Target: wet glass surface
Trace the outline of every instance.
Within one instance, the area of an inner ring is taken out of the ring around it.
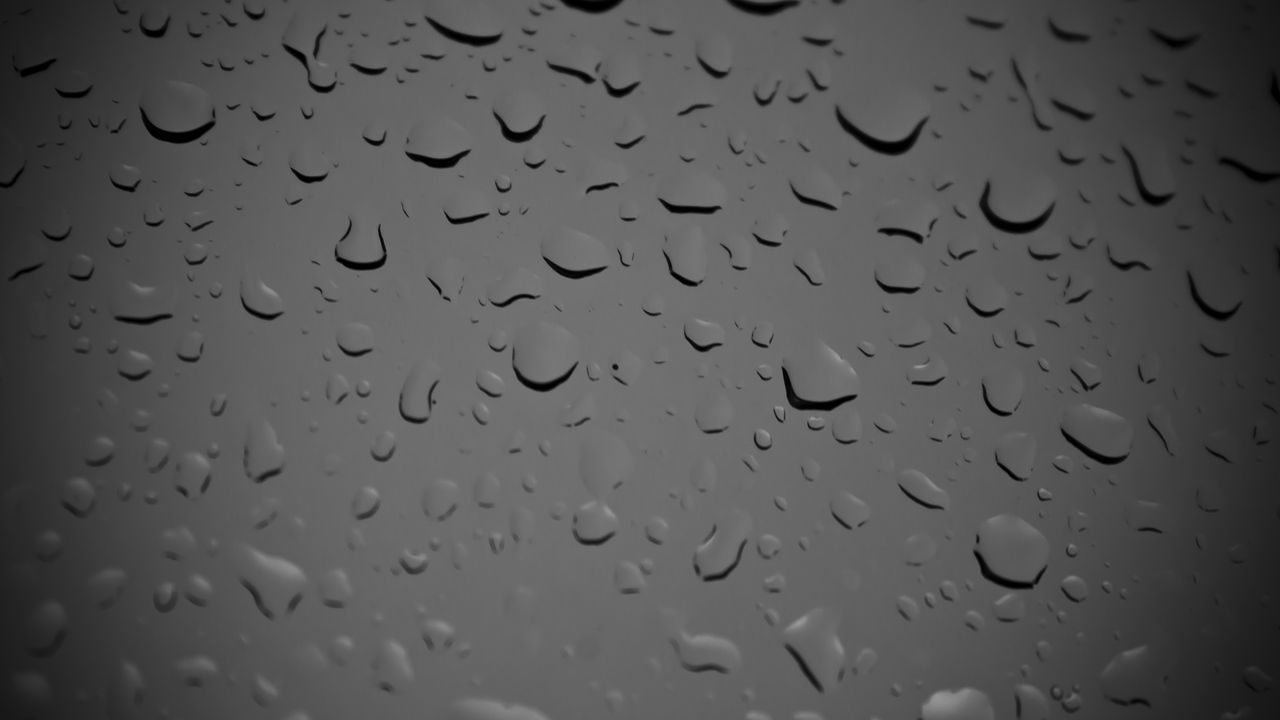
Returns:
[[[10,2],[0,12],[0,202],[1,555],[4,561],[0,717],[558,720],[595,717],[792,719],[1272,718],[1280,714],[1276,550],[1280,489],[1277,311],[1280,307],[1280,6],[1265,2],[898,0],[69,0]]]

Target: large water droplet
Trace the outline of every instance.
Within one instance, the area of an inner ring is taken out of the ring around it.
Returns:
[[[516,332],[512,341],[512,364],[517,377],[527,386],[535,390],[548,391],[567,380],[579,363],[581,348],[580,341],[565,327],[546,321],[538,321],[521,328]]]
[[[562,226],[553,230],[544,237],[541,244],[541,254],[547,264],[564,276],[574,278],[589,276],[608,268],[612,261],[612,254],[602,241],[586,233],[570,228]]]
[[[716,520],[706,538],[698,547],[694,554],[694,568],[698,576],[705,581],[723,580],[738,566],[747,540],[754,526],[754,521],[751,515],[740,509],[735,508],[718,513]]]
[[[807,679],[820,692],[832,691],[844,676],[845,650],[838,633],[841,618],[833,608],[818,607],[800,616],[785,628],[782,635],[786,649],[796,661]]]
[[[1021,518],[1010,514],[1004,514],[990,517],[979,526],[974,551],[987,577],[1001,584],[1012,587],[1030,587],[1036,585],[1046,568],[1050,551],[1048,540],[1041,532]]]
[[[811,338],[785,357],[782,364],[788,400],[798,410],[817,409],[833,409],[857,396],[860,391],[859,377],[849,362],[822,340]]]
[[[142,95],[139,105],[145,125],[154,137],[168,142],[183,143],[196,140],[212,127],[215,121],[214,105],[211,97],[205,90],[191,83],[179,81],[165,81],[151,85]]]
[[[928,98],[914,89],[902,86],[882,86],[866,89],[849,95],[836,103],[838,119],[844,128],[870,149],[887,154],[898,154],[906,152],[914,145],[929,117],[931,107]]]
[[[921,720],[995,720],[996,716],[994,708],[986,694],[974,688],[967,687],[957,690],[939,690],[934,692],[921,707],[920,716]]]
[[[1064,436],[1090,457],[1105,463],[1115,463],[1123,460],[1130,454],[1134,437],[1132,425],[1123,417],[1112,411],[1085,403],[1081,403],[1072,406],[1064,412],[1060,422],[1060,429]]]

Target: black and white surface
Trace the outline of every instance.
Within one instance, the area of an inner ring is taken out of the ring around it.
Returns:
[[[113,0],[12,1],[0,8],[0,266],[0,410],[3,717],[559,720],[594,717],[795,719],[1273,718],[1278,714],[1277,574],[1280,257],[1280,6],[1268,2],[931,0]]]

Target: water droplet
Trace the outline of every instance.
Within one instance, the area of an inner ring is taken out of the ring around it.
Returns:
[[[811,338],[785,357],[782,364],[788,399],[791,405],[798,410],[822,409],[830,410],[856,397],[860,391],[860,382],[856,372],[846,359],[820,339]]]
[[[1036,528],[1017,516],[1008,513],[989,518],[979,526],[974,551],[986,576],[997,583],[1012,587],[1030,587],[1036,585],[1046,568],[1050,551],[1047,538]]]
[[[986,694],[974,688],[967,687],[956,690],[940,690],[933,692],[921,707],[920,716],[922,720],[995,720],[996,716],[994,708]]]
[[[438,116],[416,122],[410,129],[405,142],[405,153],[412,159],[420,161],[432,167],[452,167],[472,150],[472,138],[470,132],[456,121],[448,117]]]
[[[910,498],[925,508],[947,510],[950,506],[950,496],[947,492],[921,471],[909,467],[898,473],[898,484],[900,489]]]
[[[497,10],[488,0],[429,0],[424,14],[432,26],[445,37],[458,42],[473,45],[487,45],[495,42],[501,38],[504,28]]]
[[[728,198],[727,190],[719,179],[702,170],[669,176],[659,184],[658,196],[663,205],[671,212],[711,213],[726,205]]]
[[[144,123],[154,138],[174,143],[185,143],[198,139],[214,125],[215,117],[213,100],[205,90],[196,85],[186,82],[170,80],[153,84],[142,94],[139,105]]]
[[[672,234],[667,234],[664,252],[671,275],[684,284],[691,286],[700,285],[706,278],[709,260],[707,252],[707,240],[700,226],[694,225]]]
[[[837,116],[845,130],[853,135],[868,148],[877,152],[894,155],[906,152],[914,145],[930,115],[931,107],[927,97],[915,90],[904,86],[881,86],[861,90],[836,103]]]
[[[573,535],[578,542],[584,545],[599,545],[605,543],[616,534],[620,522],[617,516],[609,506],[600,500],[591,500],[580,506],[574,513],[572,523]]]
[[[784,645],[811,684],[820,692],[832,691],[844,677],[845,650],[838,633],[841,618],[833,608],[820,607],[803,614],[786,627],[782,634]]]
[[[717,518],[706,538],[698,547],[694,554],[694,568],[699,578],[709,582],[724,579],[738,566],[747,540],[754,526],[754,519],[743,510],[734,508],[718,513]]]
[[[527,88],[518,88],[507,93],[494,103],[493,112],[499,122],[504,137],[513,142],[521,142],[531,139],[539,131],[546,116],[546,111],[539,95]]]
[[[440,368],[431,360],[420,360],[411,368],[402,386],[399,397],[399,410],[404,419],[414,423],[425,423],[430,417],[433,400],[433,394],[440,377]]]
[[[1033,231],[1045,223],[1057,202],[1057,186],[1050,177],[1042,173],[1005,170],[991,176],[987,182],[980,200],[981,207],[990,223],[996,228],[1007,232],[1022,233]]]
[[[264,418],[259,417],[250,421],[247,429],[243,457],[243,465],[246,475],[255,482],[262,482],[282,472],[285,464],[285,451],[283,445],[279,442],[274,426]]]
[[[579,363],[581,352],[580,342],[570,331],[559,325],[546,321],[538,321],[518,329],[512,341],[512,364],[517,377],[528,387],[541,391],[549,391],[567,380]]]
[[[286,558],[265,553],[251,546],[241,544],[237,550],[235,560],[236,573],[242,586],[248,591],[260,613],[269,620],[281,618],[291,614],[302,600],[308,583],[308,578],[301,568]]]
[[[349,216],[345,231],[335,245],[334,256],[340,263],[349,268],[359,270],[375,269],[383,265],[387,257],[387,253],[381,225],[372,224],[363,214]]]
[[[684,334],[689,343],[697,350],[701,352],[706,352],[725,343],[725,332],[722,326],[714,322],[697,318],[689,318],[684,324]]]
[[[1037,444],[1034,436],[1026,432],[1011,431],[1003,435],[997,442],[995,450],[996,463],[1015,480],[1024,481],[1030,478],[1034,470],[1037,451]]]
[[[1131,451],[1134,437],[1134,431],[1129,421],[1112,411],[1085,403],[1080,403],[1070,407],[1063,413],[1060,423],[1060,428],[1064,436],[1090,457],[1103,463],[1116,463],[1125,459]]]
[[[612,254],[602,241],[581,231],[562,226],[547,234],[542,240],[541,253],[547,264],[564,276],[572,278],[580,278],[590,276],[609,267]]]

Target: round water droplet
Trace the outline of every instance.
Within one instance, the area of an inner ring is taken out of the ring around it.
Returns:
[[[139,102],[142,117],[147,128],[154,137],[168,142],[179,143],[190,142],[199,138],[214,125],[215,119],[214,105],[211,97],[205,90],[191,83],[178,81],[164,81],[152,85],[143,94]]]
[[[1041,532],[1021,518],[1010,514],[1002,514],[987,519],[979,527],[974,551],[986,576],[996,582],[1011,587],[1032,587],[1037,583],[1047,566],[1050,549],[1048,541]]]
[[[538,321],[523,327],[515,333],[512,343],[512,364],[517,377],[527,386],[535,390],[548,391],[567,380],[579,363],[581,352],[581,343],[570,331],[559,325],[546,321]]]

